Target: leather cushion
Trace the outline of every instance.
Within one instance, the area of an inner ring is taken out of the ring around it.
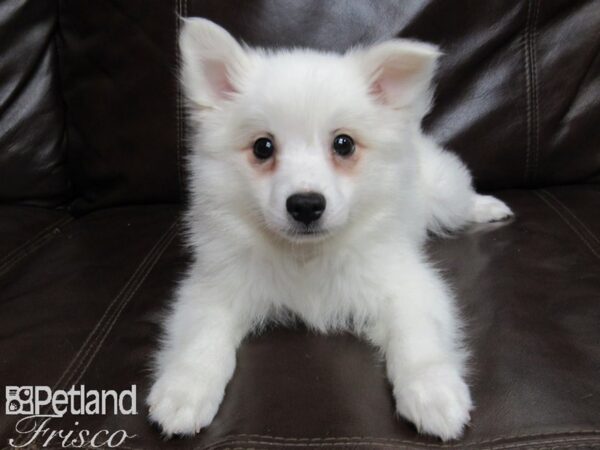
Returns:
[[[57,24],[56,5],[54,1],[27,1],[1,2],[0,11],[0,202],[36,206],[58,206],[70,200],[70,189],[67,173],[64,133],[64,113],[60,85],[55,39],[55,32]]]
[[[81,427],[127,431],[138,436],[128,443],[135,448],[308,448],[331,445],[341,448],[439,448],[439,440],[417,435],[412,426],[395,416],[391,394],[382,363],[373,348],[349,335],[318,336],[301,329],[273,329],[260,336],[248,338],[239,352],[237,370],[213,425],[194,438],[163,442],[157,430],[147,423],[143,399],[148,390],[150,357],[156,347],[161,316],[169,302],[172,288],[190,260],[174,235],[176,210],[158,206],[115,209],[94,213],[65,226],[62,233],[0,287],[6,295],[0,325],[8,337],[0,341],[0,379],[3,384],[84,384],[89,387],[122,389],[137,383],[139,416],[77,416]],[[432,241],[428,249],[454,287],[468,325],[469,345],[473,352],[471,384],[477,408],[463,440],[445,446],[449,448],[537,448],[600,445],[600,409],[598,301],[600,294],[600,217],[591,208],[600,201],[598,188],[584,186],[533,191],[507,191],[499,194],[518,214],[511,224],[480,225],[455,238]],[[71,428],[75,418],[69,416],[52,424],[56,428]],[[12,423],[5,424],[1,436],[10,436]]]

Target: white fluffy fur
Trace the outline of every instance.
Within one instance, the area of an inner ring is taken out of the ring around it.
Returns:
[[[212,423],[235,367],[236,349],[247,334],[268,322],[294,315],[319,332],[350,329],[374,343],[384,353],[398,412],[416,425],[419,430],[446,440],[460,437],[473,405],[464,379],[466,354],[461,341],[461,325],[451,292],[421,250],[428,230],[439,233],[457,231],[469,223],[500,220],[512,214],[507,206],[495,198],[474,193],[469,172],[456,156],[442,149],[421,132],[420,122],[431,101],[430,86],[439,53],[434,46],[399,39],[340,55],[300,49],[272,52],[241,47],[225,30],[204,19],[186,19],[179,42],[183,59],[182,80],[194,133],[190,160],[192,197],[187,224],[195,261],[178,288],[173,308],[165,324],[165,338],[156,360],[155,381],[148,398],[151,419],[159,423],[165,434],[192,434]],[[290,194],[306,190],[322,192],[328,202],[320,225],[325,234],[309,239],[294,233],[292,219],[286,214],[285,201]],[[331,142],[338,129],[358,141],[359,160],[350,172],[339,172],[332,163]],[[252,142],[262,135],[274,136],[277,164],[274,171],[261,174],[251,160]]]

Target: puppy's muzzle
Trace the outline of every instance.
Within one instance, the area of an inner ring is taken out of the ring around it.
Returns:
[[[302,223],[307,226],[320,218],[324,211],[326,206],[326,199],[322,194],[313,192],[309,193],[299,193],[291,195],[286,202],[286,207],[288,212],[294,220]]]

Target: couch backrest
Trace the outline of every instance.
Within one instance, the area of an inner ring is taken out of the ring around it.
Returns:
[[[177,202],[184,188],[180,169],[183,148],[182,113],[177,82],[177,53],[176,42],[178,1],[152,0],[83,1],[79,0],[61,1],[59,3],[61,70],[64,96],[67,107],[69,148],[69,163],[77,195],[72,209],[76,214],[97,208],[124,204]]]
[[[55,33],[57,20],[56,5],[53,1],[5,1],[0,4],[0,203],[20,204],[52,207],[67,203],[70,195],[66,166],[66,142],[64,138],[64,114],[58,72]]]
[[[213,19],[250,44],[262,46],[287,46],[296,45],[343,51],[350,46],[400,36],[437,43],[445,52],[437,78],[436,102],[425,126],[441,142],[461,155],[473,170],[477,184],[484,189],[537,186],[600,180],[600,3],[596,0],[327,0],[280,0],[236,1],[204,0],[190,2],[187,13]]]
[[[124,0],[100,1],[60,0],[58,14],[60,68],[67,121],[68,160],[76,197],[73,205],[75,213],[112,205],[135,203],[177,202],[185,197],[185,124],[180,91],[176,81],[178,15],[209,17],[252,46],[303,46],[337,50],[398,36],[438,43],[446,53],[439,69],[436,105],[424,125],[438,140],[461,155],[472,169],[479,187],[489,189],[600,181],[600,56],[600,7],[597,0],[326,0]]]

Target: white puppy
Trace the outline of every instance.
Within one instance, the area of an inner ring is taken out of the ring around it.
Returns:
[[[502,201],[475,193],[469,172],[456,156],[442,149],[422,133],[420,123],[431,103],[431,83],[439,53],[433,45],[397,39],[365,48],[353,49],[342,55],[302,49],[273,51],[245,48],[221,27],[205,19],[186,19],[181,33],[182,81],[193,131],[190,162],[192,198],[187,221],[189,242],[194,252],[194,261],[177,292],[173,308],[165,324],[165,338],[156,360],[155,381],[147,400],[151,419],[161,425],[164,434],[193,434],[213,421],[235,368],[236,350],[246,335],[267,322],[293,316],[320,332],[350,329],[379,347],[385,356],[398,412],[423,432],[448,440],[460,436],[473,407],[465,377],[466,352],[461,343],[461,325],[450,290],[429,262],[422,248],[428,230],[438,233],[455,231],[471,222],[497,221],[513,214]]]

